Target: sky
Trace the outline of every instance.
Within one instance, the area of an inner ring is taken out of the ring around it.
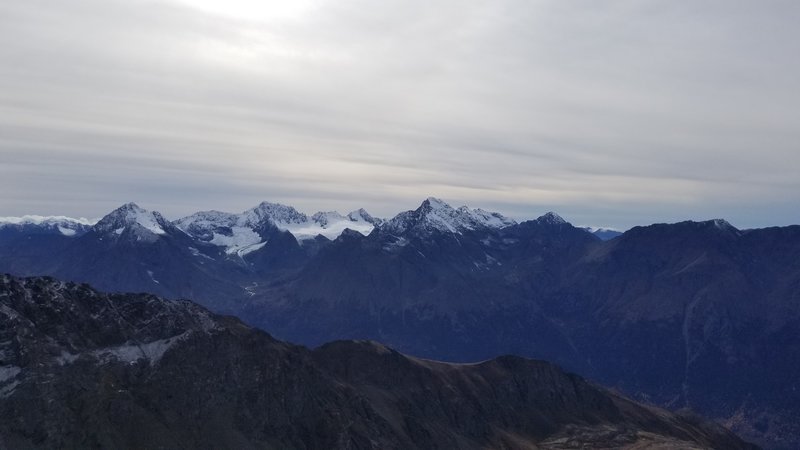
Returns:
[[[429,195],[527,220],[552,209],[574,224],[626,228],[639,224],[725,218],[739,228],[800,224],[800,2],[767,0],[617,0],[485,0],[332,0],[0,0],[0,216],[31,214],[97,217],[130,200],[173,219],[201,210],[241,211],[265,200],[293,205],[302,211],[365,209],[383,218],[414,207]]]

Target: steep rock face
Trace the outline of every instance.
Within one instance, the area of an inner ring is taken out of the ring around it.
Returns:
[[[674,408],[687,406],[719,419],[752,438],[758,439],[770,448],[795,448],[799,442],[800,398],[793,387],[800,374],[800,342],[795,338],[800,332],[800,264],[795,256],[800,254],[800,227],[739,231],[721,220],[638,227],[588,253],[570,272],[560,289],[544,307],[548,314],[559,314],[580,352],[592,357],[592,370],[583,372],[641,398]]]
[[[46,447],[173,448],[576,448],[593,447],[638,448],[649,445],[664,448],[753,448],[723,429],[693,417],[680,416],[639,405],[594,386],[547,363],[509,356],[473,365],[455,365],[410,358],[373,342],[337,342],[312,351],[285,344],[232,318],[216,316],[190,302],[165,300],[151,295],[103,294],[86,287],[45,278],[19,279],[3,275],[0,286],[0,446],[17,449]]]

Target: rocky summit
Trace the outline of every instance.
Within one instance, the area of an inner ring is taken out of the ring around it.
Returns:
[[[51,278],[19,278],[0,276],[0,449],[51,448],[336,448],[340,449],[449,448],[563,449],[568,448],[696,448],[755,449],[719,426],[693,416],[677,414],[635,403],[545,362],[507,356],[473,364],[448,364],[410,357],[371,341],[338,341],[312,350],[282,342],[231,317],[216,315],[188,301],[166,300],[150,294],[103,294],[84,284],[65,283]]]

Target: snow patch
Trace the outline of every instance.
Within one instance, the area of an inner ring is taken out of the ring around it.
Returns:
[[[209,257],[209,256],[204,254],[194,247],[188,247],[188,249],[193,256],[205,258],[213,261],[213,258]]]
[[[107,363],[115,360],[120,362],[131,363],[138,361],[140,359],[147,359],[151,365],[156,364],[170,348],[179,342],[185,339],[191,334],[191,329],[181,334],[168,338],[141,344],[131,343],[127,343],[123,345],[95,350],[89,353],[93,356],[99,359],[102,363]],[[62,354],[54,359],[61,365],[70,364],[79,358],[79,355],[62,352]]]
[[[64,235],[67,236],[73,236],[77,233],[76,232],[75,230],[71,229],[58,225],[57,227],[59,232]]]
[[[266,241],[262,242],[248,246],[246,246],[241,248],[236,252],[239,257],[243,257],[248,254],[260,249],[260,248],[264,247],[267,243]]]
[[[160,282],[154,278],[154,274],[152,270],[148,270],[146,271],[148,275],[151,279],[151,280],[157,284],[160,284]]]
[[[241,249],[261,243],[262,237],[252,229],[244,226],[235,226],[230,228],[232,235],[226,235],[215,232],[209,243],[215,245],[225,247],[226,254],[233,254],[238,253]]]
[[[72,354],[62,350],[61,354],[54,358],[57,363],[62,366],[70,364],[77,360],[80,355]]]
[[[21,368],[14,366],[0,366],[0,383],[4,383],[9,380],[17,376],[21,372]]]
[[[128,216],[128,217],[136,223],[146,229],[153,233],[158,235],[162,235],[166,234],[165,230],[161,227],[153,213],[142,210],[139,210]]]
[[[328,223],[324,226],[314,222],[309,223],[286,225],[279,224],[278,228],[282,230],[290,232],[296,239],[301,240],[313,239],[319,235],[321,235],[331,240],[335,239],[343,233],[345,229],[356,231],[363,235],[369,234],[375,228],[372,224],[365,222],[355,222],[348,219],[344,219]]]

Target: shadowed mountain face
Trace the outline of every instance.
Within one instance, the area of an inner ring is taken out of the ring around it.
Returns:
[[[471,362],[508,354],[548,360],[640,399],[674,409],[687,407],[719,421],[771,448],[800,448],[800,395],[795,388],[800,371],[800,226],[741,231],[722,220],[641,226],[606,241],[552,213],[521,223],[480,209],[454,208],[432,197],[416,208],[383,222],[360,210],[345,216],[331,212],[306,216],[287,206],[264,203],[239,215],[206,211],[169,224],[161,216],[127,204],[91,227],[58,222],[68,232],[15,228],[0,237],[0,270],[23,275],[42,274],[89,282],[105,290],[150,292],[172,298],[189,297],[218,312],[230,313],[287,341],[313,346],[338,339],[371,339],[386,343],[402,352],[439,360]]]
[[[348,448],[644,448],[753,448],[717,425],[638,404],[593,385],[550,364],[516,357],[504,357],[476,364],[449,364],[411,358],[373,342],[335,342],[311,351],[279,341],[232,318],[217,316],[188,301],[171,301],[144,294],[102,294],[88,287],[42,278],[19,279],[3,275],[0,286],[0,448]]]
[[[262,289],[240,315],[288,340],[316,345],[332,338],[367,338],[380,340],[411,354],[454,361],[473,361],[508,353],[549,360],[641,399],[672,408],[688,407],[717,419],[772,448],[796,448],[800,443],[800,395],[794,388],[800,376],[800,238],[800,227],[739,231],[723,221],[689,222],[636,228],[615,239],[604,242],[562,221],[546,217],[497,230],[475,230],[459,233],[393,234],[378,230],[367,236],[343,236],[313,259],[293,281]]]

